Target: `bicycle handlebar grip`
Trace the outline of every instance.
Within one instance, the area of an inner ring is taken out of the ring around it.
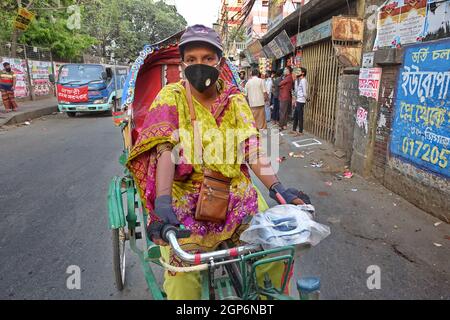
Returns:
[[[169,231],[171,231],[175,232],[176,236],[176,238],[189,238],[191,234],[191,231],[184,229],[180,229],[173,225],[169,224],[165,224],[161,229],[161,239],[164,241],[168,243],[170,241],[167,239],[167,235]]]

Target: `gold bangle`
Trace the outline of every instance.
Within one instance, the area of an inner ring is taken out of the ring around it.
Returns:
[[[164,152],[168,151],[172,151],[173,149],[173,145],[171,143],[167,142],[166,143],[162,143],[156,146],[157,154],[157,159],[159,159],[162,155]]]

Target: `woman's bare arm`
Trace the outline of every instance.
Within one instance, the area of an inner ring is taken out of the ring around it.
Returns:
[[[268,189],[276,183],[280,181],[279,180],[274,171],[271,164],[269,159],[265,156],[261,156],[253,163],[249,164],[252,170],[255,174],[267,188]]]
[[[157,162],[156,177],[156,198],[161,196],[166,195],[172,196],[172,188],[175,172],[175,165],[172,160],[171,155],[171,151],[164,151],[160,156]]]

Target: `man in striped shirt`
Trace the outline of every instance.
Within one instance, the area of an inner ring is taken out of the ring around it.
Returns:
[[[10,62],[3,62],[4,70],[0,70],[0,90],[4,107],[5,107],[6,112],[16,111],[18,107],[14,97],[14,90],[16,82],[16,77],[15,73],[11,69]]]

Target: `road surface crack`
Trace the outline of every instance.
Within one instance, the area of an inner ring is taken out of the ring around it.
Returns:
[[[415,260],[414,260],[406,255],[406,254],[400,251],[397,244],[392,244],[391,246],[395,253],[401,257],[412,263],[416,263]]]

